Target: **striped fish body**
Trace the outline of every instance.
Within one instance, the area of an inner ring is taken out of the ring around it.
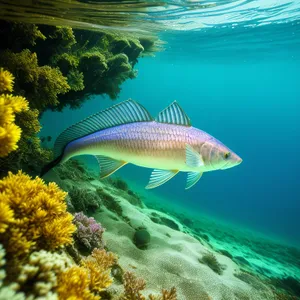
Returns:
[[[204,161],[209,162],[209,153],[206,148],[202,147],[207,141],[213,138],[206,133],[193,127],[189,127],[159,123],[155,122],[141,122],[122,125],[100,131],[74,141],[67,146],[64,153],[63,162],[74,156],[85,154],[108,156],[116,160],[124,161],[130,163],[143,167],[167,170],[176,170],[188,172],[193,171],[205,172],[211,170],[211,166],[209,163],[199,167],[191,167],[186,164],[186,145],[189,144],[200,152],[202,148]]]
[[[132,100],[128,100],[91,116],[82,121],[71,126],[61,133],[55,143],[54,151],[56,159],[43,168],[41,176],[59,163],[63,163],[75,156],[88,154],[93,155],[97,158],[100,168],[100,178],[104,178],[112,174],[127,163],[131,163],[141,167],[154,168],[149,183],[146,188],[154,188],[166,182],[176,175],[179,171],[188,172],[186,189],[192,187],[201,177],[204,172],[233,167],[242,161],[239,157],[219,141],[203,131],[191,126],[190,120],[176,101],[159,113],[155,121],[146,109]]]

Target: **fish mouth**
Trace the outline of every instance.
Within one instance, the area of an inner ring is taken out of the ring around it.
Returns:
[[[235,160],[233,160],[226,162],[226,164],[220,169],[223,170],[228,169],[236,166],[242,163],[243,160],[238,156],[237,157]]]

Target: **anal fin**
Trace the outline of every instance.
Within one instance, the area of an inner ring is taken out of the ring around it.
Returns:
[[[102,179],[109,176],[122,167],[127,164],[127,162],[113,159],[109,157],[105,156],[95,156],[99,164],[100,170],[100,179]]]
[[[201,172],[189,172],[187,175],[187,181],[186,188],[184,189],[188,189],[190,188],[197,183],[200,178],[201,178],[203,173]]]
[[[146,189],[150,189],[155,188],[165,183],[175,176],[179,171],[177,170],[162,170],[154,169],[152,173],[151,174],[149,182],[147,186],[146,185]]]

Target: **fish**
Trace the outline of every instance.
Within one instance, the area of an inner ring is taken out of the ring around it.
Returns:
[[[106,178],[129,163],[138,166],[153,169],[146,189],[155,188],[167,182],[180,172],[187,172],[186,190],[190,188],[198,182],[204,172],[229,169],[240,164],[242,160],[239,156],[217,139],[205,132],[192,126],[189,118],[177,101],[173,102],[154,118],[150,114],[142,105],[133,100],[129,99],[90,116],[64,130],[57,138],[54,145],[54,154],[56,158],[42,169],[41,177],[58,164],[63,163],[76,156],[83,155],[93,155],[97,159],[100,169],[100,179]]]

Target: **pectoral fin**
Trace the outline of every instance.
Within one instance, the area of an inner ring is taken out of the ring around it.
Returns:
[[[121,161],[117,160],[104,156],[95,156],[99,164],[100,170],[100,179],[102,179],[109,176],[122,167],[128,163],[124,161]]]
[[[188,189],[190,188],[197,183],[200,178],[201,178],[203,173],[199,172],[189,172],[187,175],[187,181],[186,188],[184,189]]]
[[[204,164],[201,154],[200,154],[196,151],[188,144],[186,144],[186,165],[190,167],[195,168],[203,166]]]
[[[162,170],[154,169],[150,177],[150,179],[148,185],[147,184],[146,189],[150,189],[155,188],[165,183],[175,176],[179,171],[177,170]]]

